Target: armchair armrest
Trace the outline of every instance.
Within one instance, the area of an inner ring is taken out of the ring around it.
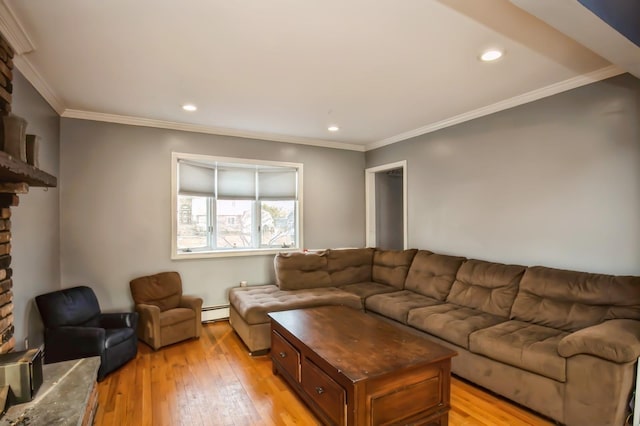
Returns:
[[[179,307],[192,309],[197,312],[200,312],[202,308],[203,300],[201,297],[183,295],[180,302]]]
[[[136,328],[137,326],[139,313],[135,312],[127,312],[125,313],[102,313],[100,317],[100,325],[105,328],[109,329],[118,328]]]
[[[139,320],[137,330],[138,337],[144,341],[150,343],[155,350],[161,346],[160,333],[160,309],[158,306],[149,304],[136,304],[135,309],[139,316]]]
[[[64,326],[62,327],[45,330],[45,358],[47,363],[55,362],[92,356],[100,356],[104,352],[105,346],[105,331],[103,328],[91,327]]]
[[[199,297],[194,296],[182,295],[181,301],[179,305],[180,307],[189,308],[193,310],[195,314],[195,337],[199,337],[201,333],[202,325],[202,311],[203,299]]]
[[[606,321],[600,324],[577,331],[563,338],[558,345],[558,353],[565,358],[579,354],[590,354],[617,363],[623,363],[635,361],[640,355],[640,321],[628,319],[616,319]]]

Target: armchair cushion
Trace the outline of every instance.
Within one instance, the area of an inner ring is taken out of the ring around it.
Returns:
[[[101,312],[95,293],[88,287],[82,286],[72,288],[48,293],[36,297],[39,311],[48,328],[55,328],[70,325],[78,325],[86,323],[99,316]]]
[[[159,307],[161,311],[164,311],[178,307],[182,297],[182,284],[180,276],[177,272],[164,272],[156,274],[137,278],[130,282],[130,287],[134,301],[143,301],[143,303],[155,305]]]
[[[194,320],[195,316],[195,313],[193,309],[185,308],[177,308],[160,313],[160,326],[165,327],[185,321]]]

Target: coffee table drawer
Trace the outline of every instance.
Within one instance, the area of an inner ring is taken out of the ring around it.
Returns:
[[[346,393],[344,389],[318,367],[306,358],[303,358],[302,367],[301,383],[304,390],[309,396],[324,412],[336,425],[346,425]]]
[[[273,362],[281,366],[283,370],[287,372],[290,376],[296,380],[296,382],[300,382],[300,352],[287,341],[277,332],[273,330],[272,334],[271,351],[271,357]]]

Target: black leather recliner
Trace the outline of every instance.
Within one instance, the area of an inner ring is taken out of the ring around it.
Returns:
[[[49,363],[100,355],[101,359],[97,380],[101,382],[107,374],[123,365],[137,355],[137,339],[136,332],[138,317],[137,312],[117,313],[102,313],[97,299],[92,289],[86,286],[77,286],[36,296],[35,300],[44,324],[44,362]]]

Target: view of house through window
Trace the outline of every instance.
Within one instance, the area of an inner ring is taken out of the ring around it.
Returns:
[[[302,170],[302,164],[264,162],[174,153],[174,168],[176,199],[174,222],[174,254],[199,254],[278,249],[300,248],[300,225],[301,197],[299,193]]]

